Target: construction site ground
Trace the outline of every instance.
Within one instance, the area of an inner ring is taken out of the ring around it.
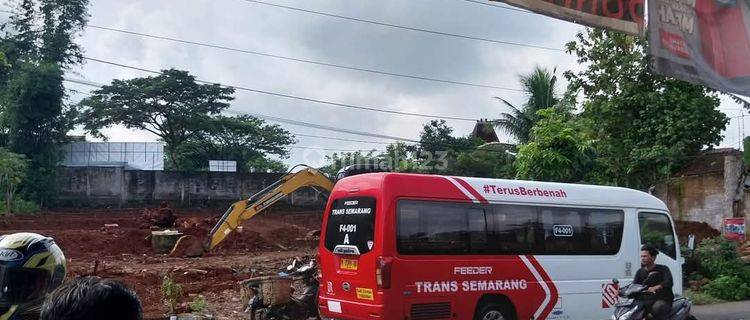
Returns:
[[[153,253],[146,239],[152,231],[144,227],[144,222],[141,218],[144,208],[55,212],[46,212],[39,215],[0,217],[0,233],[34,232],[53,237],[64,251],[68,262],[68,279],[90,275],[121,280],[135,290],[142,302],[147,319],[163,319],[168,310],[162,299],[161,285],[164,277],[169,276],[184,288],[184,296],[177,312],[187,312],[187,303],[202,295],[206,302],[206,307],[202,314],[208,314],[218,319],[249,319],[243,312],[243,296],[238,281],[253,277],[277,273],[295,257],[313,257],[316,251],[317,241],[306,236],[312,231],[320,228],[321,211],[289,212],[267,211],[247,221],[240,232],[234,232],[218,247],[207,255],[197,258],[179,258]],[[220,216],[216,210],[178,210],[178,229],[188,235],[205,236]]]

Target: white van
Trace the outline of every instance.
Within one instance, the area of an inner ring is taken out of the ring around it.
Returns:
[[[582,320],[610,319],[617,299],[617,287],[611,280],[617,278],[621,286],[630,283],[640,266],[640,246],[647,242],[662,251],[655,262],[668,266],[673,274],[675,295],[682,295],[682,260],[672,220],[664,203],[652,195],[631,189],[588,185],[395,173],[372,173],[344,178],[337,183],[331,194],[324,219],[320,246],[321,278],[319,306],[323,316],[346,319],[483,319],[485,314],[520,319],[559,319]]]

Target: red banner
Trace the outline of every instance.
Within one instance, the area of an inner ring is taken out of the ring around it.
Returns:
[[[542,14],[565,20],[590,26],[608,28],[623,32],[639,35],[643,34],[643,28],[645,5],[645,0],[489,0],[503,2]]]

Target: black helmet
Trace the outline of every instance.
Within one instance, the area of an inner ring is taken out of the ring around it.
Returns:
[[[66,274],[66,260],[61,250],[52,238],[33,233],[17,233],[8,235],[0,235],[0,320],[14,319],[14,314],[20,314],[40,305],[46,295],[62,284]]]

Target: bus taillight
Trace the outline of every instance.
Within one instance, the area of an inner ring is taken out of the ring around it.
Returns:
[[[391,284],[391,274],[392,258],[386,257],[377,257],[376,278],[378,289],[389,289]]]

